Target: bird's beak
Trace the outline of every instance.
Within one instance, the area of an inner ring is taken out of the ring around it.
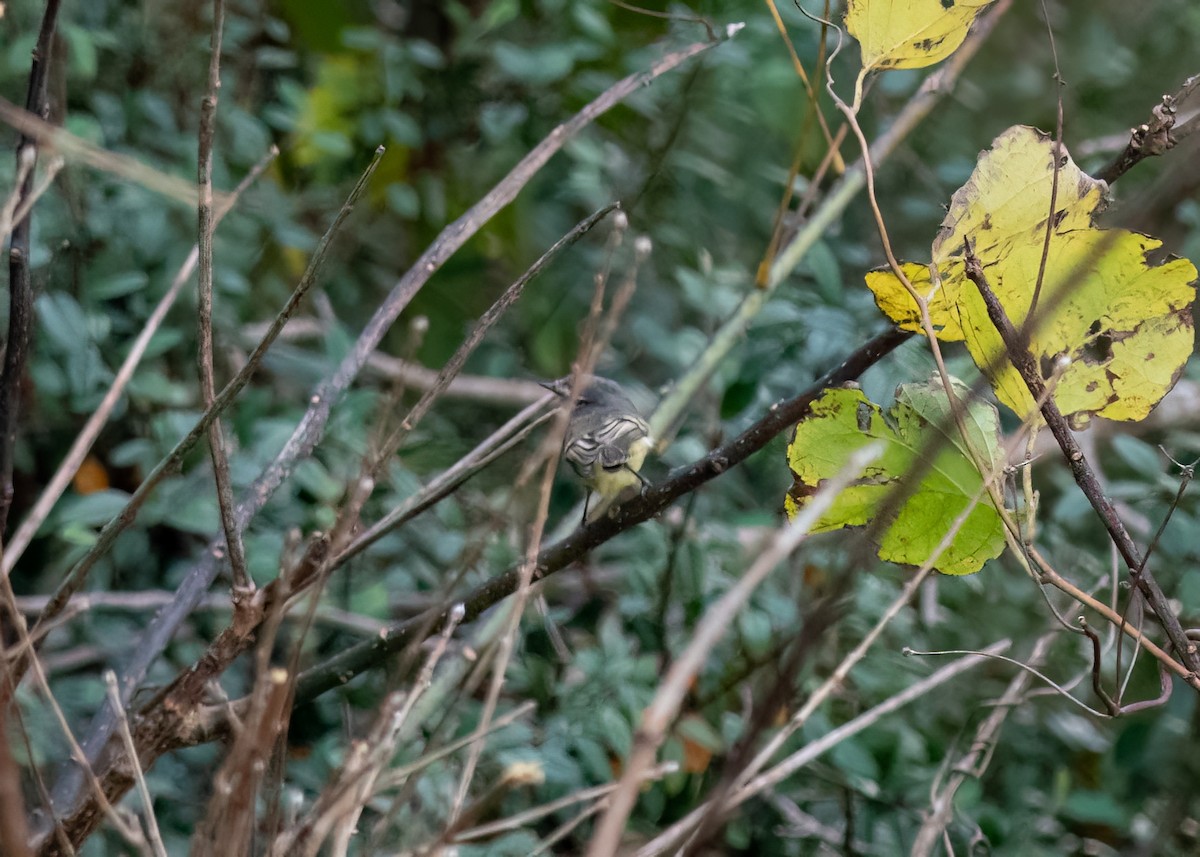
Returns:
[[[560,397],[564,397],[567,393],[564,389],[564,379],[558,379],[554,381],[537,381],[539,385]],[[569,384],[569,378],[565,379]]]

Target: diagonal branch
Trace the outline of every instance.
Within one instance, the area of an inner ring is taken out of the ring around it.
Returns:
[[[815,382],[801,394],[773,408],[745,432],[637,497],[621,505],[612,517],[604,517],[575,531],[568,537],[540,551],[533,575],[535,582],[561,570],[620,533],[659,514],[670,504],[745,460],[802,417],[825,388],[852,381],[910,337],[907,333],[888,329],[861,346],[847,360]],[[305,701],[342,684],[416,641],[439,632],[448,618],[449,606],[433,609],[404,622],[393,624],[375,638],[353,647],[302,674],[297,681],[297,701]],[[520,581],[520,568],[513,568],[483,583],[462,598],[466,611],[464,622],[469,622],[516,591]]]
[[[380,147],[317,246],[306,270],[293,292],[237,375],[229,382],[189,432],[140,484],[121,513],[102,529],[94,545],[69,572],[51,598],[33,630],[34,637],[66,607],[72,595],[82,587],[98,560],[132,522],[153,491],[166,477],[180,468],[184,457],[202,437],[211,423],[229,406],[258,369],[265,355],[314,283],[334,238],[368,184],[384,152]],[[90,758],[103,747],[116,724],[115,713],[104,706],[97,715],[92,731],[83,743]],[[196,605],[207,590],[207,586],[196,595],[196,599],[181,606],[179,596],[156,615],[149,629],[166,626],[173,630]],[[58,782],[55,793],[56,803],[61,806],[79,789],[78,776],[71,775]],[[127,704],[139,681],[130,681],[126,675],[121,681],[123,703]],[[17,682],[28,664],[28,659],[12,665]],[[137,647],[132,656],[136,663],[148,654],[143,647]],[[215,557],[211,551],[205,555],[215,564]]]
[[[1042,402],[1041,413],[1059,445],[1077,483],[1100,518],[1130,571],[1133,583],[1146,598],[1181,660],[1193,674],[1200,672],[1200,663],[1196,644],[1187,638],[1177,617],[1149,569],[1143,567],[1139,550],[1111,504],[1060,410],[1050,397],[1045,396],[1045,385],[1036,362],[989,285],[981,263],[967,242],[964,259],[966,276],[974,283],[985,303],[989,317],[1004,342],[1010,361],[1020,374],[1034,399]]]
[[[71,481],[120,400],[151,341],[197,266],[198,246],[194,244],[191,252],[180,267],[170,285],[151,313],[132,345],[101,402],[90,416],[32,508],[6,545],[0,561],[0,577],[9,575]],[[273,145],[229,195],[226,202],[217,208],[213,223],[219,223],[246,190],[266,169],[280,151]]]
[[[719,43],[706,41],[694,43],[664,56],[646,70],[629,75],[609,88],[534,147],[490,192],[442,231],[392,288],[337,369],[310,396],[310,406],[282,450],[251,485],[236,512],[237,528],[244,529],[291,473],[297,462],[309,456],[323,435],[333,407],[357,377],[397,317],[446,260],[498,212],[505,207],[567,141],[601,115],[658,78]],[[220,550],[221,540],[212,542],[197,563],[186,574],[172,605],[159,613],[139,639],[121,672],[121,690],[126,704],[180,624],[208,590],[220,567],[213,553]],[[106,707],[98,715],[84,745],[91,754],[106,744],[116,721]],[[124,528],[117,520],[105,528],[89,557],[92,565],[100,552],[108,549],[117,532],[105,535],[112,527]],[[66,783],[56,794],[58,805],[71,805],[78,786]],[[70,575],[71,592],[83,584],[77,566]],[[205,414],[209,423],[215,415]]]

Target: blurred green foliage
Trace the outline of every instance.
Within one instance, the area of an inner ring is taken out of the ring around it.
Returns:
[[[216,141],[215,184],[228,191],[276,143],[282,154],[221,225],[216,240],[218,379],[228,378],[252,342],[244,328],[271,318],[376,145],[389,147],[368,197],[351,218],[303,315],[321,321],[320,336],[280,343],[226,419],[239,491],[275,455],[305,407],[311,387],[334,366],[386,290],[445,224],[482,196],[529,148],[606,87],[674,46],[705,36],[697,24],[643,16],[600,0],[381,0],[340,3],[234,1],[228,12]],[[690,12],[747,23],[738,37],[640,91],[583,133],[431,280],[384,343],[387,353],[404,354],[411,316],[431,320],[417,359],[439,367],[473,321],[530,262],[582,217],[615,198],[655,245],[629,312],[602,367],[649,405],[659,387],[682,373],[749,287],[767,245],[790,162],[800,151],[800,194],[824,150],[767,7],[701,1]],[[502,710],[533,699],[537,711],[489,739],[477,782],[490,783],[513,760],[539,762],[546,782],[505,796],[500,816],[611,780],[666,664],[687,640],[705,608],[729,588],[780,515],[787,479],[782,438],[660,520],[627,533],[546,585],[550,621],[568,640],[564,662],[531,610],[500,701]],[[922,258],[952,192],[997,132],[1019,122],[1053,129],[1056,95],[1063,95],[1068,147],[1123,133],[1196,69],[1200,6],[1184,0],[1137,4],[1048,4],[1065,85],[1057,86],[1045,31],[1032,3],[1012,10],[956,88],[879,172],[879,198],[899,257]],[[1195,853],[1198,706],[1179,688],[1166,707],[1110,722],[1089,717],[1054,695],[1033,696],[1012,713],[987,774],[960,790],[950,836],[960,854],[980,838],[998,855],[1046,854]],[[195,211],[100,172],[70,164],[37,208],[33,262],[39,312],[19,445],[14,520],[22,516],[113,378],[114,371],[195,240]],[[974,671],[869,729],[778,787],[776,795],[846,837],[843,843],[797,828],[773,801],[751,801],[724,829],[721,853],[781,855],[907,851],[936,783],[1015,672],[998,662]],[[96,1],[65,5],[51,90],[59,121],[85,139],[190,180],[209,38],[208,5]],[[882,324],[860,277],[882,258],[868,209],[861,201],[817,245],[699,397],[673,446],[646,470],[652,479],[696,457],[835,364]],[[805,610],[865,555],[836,533],[819,539],[761,588],[709,660],[661,757],[682,761],[698,745],[713,756],[641,792],[630,835],[650,834],[687,813],[715,785],[751,714],[766,700]],[[47,593],[199,413],[193,293],[184,292],[94,450],[111,484],[101,492],[65,495],[12,576],[18,594]],[[386,537],[329,582],[327,603],[380,621],[411,614],[460,570],[475,584],[518,557],[533,493],[499,504],[520,464],[506,458],[415,524]],[[932,666],[899,650],[976,648],[1009,636],[1019,658],[1051,624],[1041,595],[1003,559],[974,577],[937,582],[936,609],[906,610],[789,749],[820,735],[928,674]],[[569,368],[604,250],[599,231],[553,263],[469,362],[469,373],[520,378],[557,377]],[[357,471],[389,383],[370,373],[336,409],[325,440],[254,523],[245,541],[253,575],[262,583],[276,574],[287,531],[325,528]],[[92,575],[91,588],[114,591],[171,589],[218,525],[206,450],[196,449]],[[1200,435],[1178,427],[1099,441],[1096,458],[1143,542],[1167,513],[1179,483],[1153,444],[1183,460],[1197,453]],[[392,677],[379,671],[296,712],[286,784],[303,801],[317,794]],[[73,723],[83,724],[102,699],[98,665],[118,662],[148,614],[96,609],[79,617],[46,644],[57,696]],[[364,514],[372,522],[510,416],[515,408],[446,400],[392,463]],[[1108,542],[1064,468],[1049,457],[1037,466],[1044,552],[1087,587],[1109,574]],[[220,757],[213,746],[165,757],[148,775],[170,853],[183,853]],[[817,685],[894,599],[909,572],[884,565],[854,578],[843,621],[818,641],[798,678],[801,694]],[[1174,155],[1138,167],[1117,189],[1117,203],[1150,194],[1148,222],[1128,225],[1160,235],[1176,253],[1200,251],[1200,207],[1173,186]],[[380,847],[414,846],[439,832],[460,773],[457,762],[430,767],[380,832],[374,806],[361,825]],[[1184,626],[1199,624],[1197,502],[1187,495],[1157,550],[1162,586],[1182,604]],[[10,2],[0,23],[0,93],[22,101],[40,8]],[[463,694],[421,725],[397,763],[471,731],[481,714],[479,696]],[[906,71],[877,79],[866,102],[867,135],[883,130],[924,78]],[[928,376],[926,350],[912,342],[862,380],[872,401],[887,401],[896,383]],[[167,681],[224,625],[225,613],[201,611],[172,644],[152,680]],[[462,855],[522,854],[575,811],[566,809],[526,829],[459,849]],[[1077,638],[1063,634],[1045,671],[1063,680],[1084,675],[1090,660]],[[47,775],[67,753],[49,722],[27,717],[35,760]],[[322,625],[307,640],[306,664],[360,639],[354,631]],[[815,70],[817,27],[779,3],[805,67]],[[1138,665],[1129,697],[1157,695],[1153,667]],[[565,483],[554,494],[552,525],[579,499]],[[508,516],[511,526],[481,545],[478,524]],[[839,85],[852,78],[852,49],[831,65]],[[105,832],[83,854],[123,853]],[[578,854],[590,828],[585,823],[557,852]],[[0,157],[0,189],[12,186],[13,159]],[[230,696],[245,690],[245,667],[228,676]],[[969,362],[952,352],[951,371],[967,376]],[[1086,169],[1104,163],[1103,153],[1077,158]]]

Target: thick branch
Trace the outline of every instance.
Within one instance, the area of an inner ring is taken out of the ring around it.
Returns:
[[[912,335],[891,329],[866,343],[835,369],[819,379],[800,395],[777,406],[741,435],[618,509],[615,517],[605,517],[540,552],[533,578],[538,581],[565,567],[619,533],[658,514],[672,502],[738,464],[801,418],[820,391],[855,379]],[[467,623],[518,590],[521,569],[514,568],[479,586],[462,599],[388,627],[366,645],[356,646],[299,677],[295,698],[297,704],[342,684],[409,645],[441,632],[460,602],[465,610],[460,620]],[[140,750],[142,767],[148,769],[160,755],[181,747],[215,740],[230,733],[229,712],[240,710],[238,705],[207,709],[181,722],[177,712],[195,707],[219,657],[199,665],[163,693],[176,701],[168,706],[154,706],[157,716],[138,722],[135,739]],[[60,822],[73,842],[80,842],[101,818],[91,796]],[[133,783],[132,769],[125,758],[117,758],[98,775],[106,795],[122,795]],[[223,648],[244,647],[245,641],[235,640],[236,628],[221,644]],[[58,854],[58,844],[48,838],[42,842],[42,854]]]
[[[668,54],[647,69],[622,79],[553,131],[521,160],[491,191],[442,231],[392,288],[336,370],[318,386],[310,398],[310,406],[281,451],[250,486],[236,512],[238,530],[243,529],[266,504],[300,460],[309,456],[323,435],[333,407],[358,376],[400,313],[445,261],[510,201],[574,135],[627,97],[717,43],[700,41]],[[213,553],[220,550],[222,539],[214,540],[178,588],[175,603],[158,614],[139,639],[121,673],[121,690],[126,704],[180,624],[206,594],[220,567]],[[106,708],[99,713],[84,744],[90,754],[104,747],[116,721]],[[69,782],[56,791],[57,804],[72,805],[78,788]],[[105,527],[105,532],[125,526],[132,517]],[[72,572],[72,585],[76,588],[83,583],[77,571]]]
[[[775,407],[742,434],[617,509],[615,516],[602,518],[539,552],[533,580],[540,580],[570,565],[619,533],[653,517],[680,498],[748,458],[784,430],[795,424],[824,389],[854,380],[912,335],[905,332],[889,330],[871,339],[836,368],[819,379],[799,395]],[[307,700],[344,683],[411,644],[439,632],[446,622],[451,608],[449,604],[391,626],[374,639],[351,648],[300,675],[297,682],[297,702]],[[475,588],[461,600],[466,610],[464,622],[470,621],[517,590],[521,571],[515,567]]]

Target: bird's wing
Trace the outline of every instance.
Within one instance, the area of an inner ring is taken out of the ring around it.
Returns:
[[[629,461],[629,446],[635,441],[648,435],[649,429],[644,420],[633,416],[625,416],[609,421],[597,430],[578,437],[564,450],[564,456],[584,479],[591,478],[597,464],[603,469],[609,471],[620,469]]]

